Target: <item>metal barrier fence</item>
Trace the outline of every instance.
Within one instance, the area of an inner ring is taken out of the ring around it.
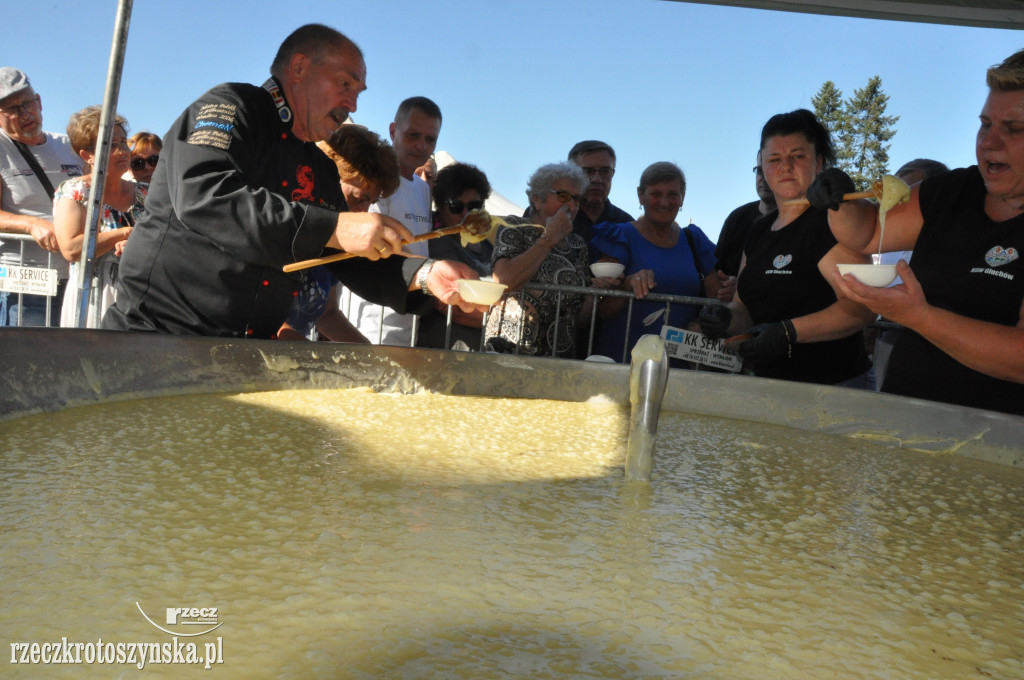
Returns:
[[[625,331],[622,356],[618,357],[610,357],[621,363],[628,363],[630,349],[628,340],[634,309],[635,296],[631,291],[531,282],[524,287],[533,290],[552,291],[557,293],[556,314],[560,311],[562,296],[568,294],[595,295],[598,299],[602,297],[619,297],[627,299]],[[649,293],[643,301],[665,303],[663,319],[668,320],[673,305],[689,305],[699,307],[720,303],[719,299],[699,297]],[[587,339],[587,356],[593,354],[594,340],[597,323],[597,303],[592,307]],[[448,306],[448,310],[445,341],[445,347],[451,348],[452,307]],[[899,324],[878,320],[868,326],[882,330],[900,329]],[[484,352],[485,332],[488,318],[485,314],[482,325],[478,350]],[[525,294],[523,290],[510,294],[516,297],[522,302]],[[515,354],[518,354],[523,340],[521,336]],[[557,325],[553,342],[557,347]],[[413,345],[416,336],[414,323]]]
[[[30,298],[45,297],[45,326],[59,326],[60,309],[55,307],[54,302],[58,295],[44,295],[13,291],[9,290],[8,267],[19,266],[6,263],[0,263],[0,274],[0,293],[6,293],[6,298],[1,308],[0,325],[22,326],[24,322],[25,301]],[[24,262],[26,242],[34,243],[33,237],[26,234],[0,233],[0,241],[19,241],[18,263]],[[46,269],[59,269],[55,265],[60,256],[48,251]],[[13,305],[17,305],[17,313],[12,321],[7,319],[10,309]]]
[[[633,317],[634,293],[621,290],[531,282],[523,288],[538,291],[550,291],[556,293],[556,316],[560,315],[563,296],[570,294],[603,297],[618,297],[627,298],[625,340],[628,340],[629,327]],[[673,305],[689,305],[702,306],[719,302],[715,299],[650,293],[643,301],[665,303],[665,319],[667,319]],[[592,355],[597,324],[597,304],[592,308],[587,337],[587,355]],[[453,307],[448,305],[444,343],[445,348],[452,348]],[[484,352],[488,315],[484,315],[477,346],[468,349]],[[416,346],[418,338],[419,316],[413,317],[411,346]],[[629,351],[628,342],[624,342],[624,348],[622,357],[610,357],[621,362],[628,361]],[[369,339],[375,344],[380,344],[383,332],[382,328]],[[517,298],[520,303],[524,303],[525,291],[521,290],[509,295]],[[518,355],[522,349],[522,332],[513,354]],[[552,345],[558,346],[558,329],[556,324]],[[343,303],[339,306],[345,310],[349,306]],[[524,330],[526,324],[520,324],[520,331]]]
[[[550,291],[556,293],[555,316],[560,315],[562,299],[565,295],[583,295],[600,297],[618,297],[627,298],[627,316],[626,333],[624,340],[628,339],[630,323],[633,319],[633,304],[636,299],[632,292],[599,288],[590,288],[583,286],[566,286],[536,282],[530,282],[523,287],[532,291]],[[700,306],[719,302],[715,299],[677,295],[666,295],[651,293],[643,301],[664,302],[666,315],[670,312],[673,305],[686,304]],[[453,314],[454,307],[448,305],[444,332],[444,347],[451,350],[453,343],[453,329],[455,325]],[[597,303],[592,307],[587,336],[587,355],[593,354],[594,338],[597,327]],[[479,340],[471,350],[483,351],[488,314],[484,314],[479,336]],[[414,315],[413,320],[411,346],[416,346],[419,337],[420,317]],[[373,344],[380,344],[383,336],[383,328],[379,328],[369,339]],[[624,346],[623,355],[614,359],[624,363],[629,359],[629,346]],[[521,290],[509,295],[518,299],[521,304],[524,300],[525,292]],[[558,346],[558,325],[555,323],[555,334],[551,341],[553,345]],[[522,347],[521,332],[519,341],[516,345],[514,354],[519,354]],[[350,304],[343,301],[339,306],[342,310],[350,308]],[[351,295],[346,288],[342,295]],[[520,331],[524,330],[524,325],[520,324]],[[316,339],[314,334],[310,339]]]
[[[597,298],[592,308],[587,337],[587,356],[593,354],[595,334],[597,326],[598,302],[601,297],[621,297],[627,299],[626,318],[622,356],[611,358],[624,363],[628,361],[629,352],[628,337],[633,316],[635,296],[631,291],[532,282],[524,286],[532,290],[556,292],[556,317],[561,313],[561,303],[563,296],[569,294],[593,296]],[[668,319],[673,305],[691,305],[699,307],[717,302],[717,300],[707,298],[650,293],[643,300],[650,302],[664,303],[664,318]],[[518,291],[511,296],[517,297],[521,304],[524,299],[525,291]],[[556,324],[552,345],[558,346],[558,328]],[[522,333],[514,353],[518,355],[522,342]],[[484,334],[482,329],[481,336],[481,349],[483,348]],[[487,326],[487,317],[485,316],[483,326]],[[520,324],[520,330],[524,328],[525,324]]]

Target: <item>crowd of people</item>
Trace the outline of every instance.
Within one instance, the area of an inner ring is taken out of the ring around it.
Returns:
[[[640,336],[668,325],[726,340],[756,377],[861,387],[1024,415],[1024,137],[1024,49],[988,71],[989,95],[982,109],[975,167],[949,170],[935,160],[917,159],[898,171],[912,186],[911,200],[890,210],[882,244],[877,201],[842,199],[856,187],[837,165],[830,132],[805,108],[771,116],[761,131],[754,170],[757,199],[731,212],[716,244],[697,226],[676,222],[686,195],[686,176],[674,162],[654,161],[636,181],[641,214],[635,218],[608,200],[617,162],[613,147],[598,140],[580,141],[562,161],[542,164],[526,182],[527,208],[523,215],[507,215],[491,240],[466,245],[451,237],[422,240],[432,230],[452,227],[485,205],[493,190],[483,170],[466,162],[438,168],[434,155],[443,122],[440,107],[426,96],[401,101],[385,139],[350,120],[366,81],[365,57],[353,41],[327,26],[312,24],[298,28],[281,43],[264,84],[219,84],[188,106],[163,138],[145,131],[129,137],[128,122],[116,115],[104,162],[107,168],[87,302],[79,284],[89,192],[103,110],[90,106],[73,115],[65,135],[43,131],[41,98],[22,71],[0,67],[0,232],[27,234],[32,242],[0,244],[0,263],[57,269],[60,325],[188,335],[296,339],[449,347],[581,359],[591,352],[621,361]],[[899,253],[899,282],[875,289],[837,272],[837,264],[870,262],[878,253]],[[43,325],[46,299],[0,293],[0,325]],[[457,281],[482,277],[507,285],[507,294],[492,307],[462,299]],[[880,317],[900,325],[899,332],[877,339],[887,357],[873,366],[865,331]],[[289,274],[284,265],[334,253],[353,256]],[[703,299],[703,306],[645,301],[654,292]],[[590,266],[598,261],[622,264],[617,276],[595,276]],[[530,285],[538,283],[575,287],[567,293]],[[593,345],[580,338],[593,323]]]

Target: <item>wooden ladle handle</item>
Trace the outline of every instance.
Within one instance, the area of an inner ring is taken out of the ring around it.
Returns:
[[[868,198],[877,198],[876,192],[872,191],[860,191],[862,192],[847,193],[842,196],[842,201],[847,201]],[[782,203],[785,205],[809,205],[809,200],[805,197],[787,200]]]

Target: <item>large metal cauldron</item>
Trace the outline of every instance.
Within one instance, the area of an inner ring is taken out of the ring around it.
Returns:
[[[599,395],[617,403],[628,404],[628,366],[538,358],[372,346],[230,340],[54,329],[0,329],[0,419],[96,402],[172,394],[293,388],[369,386],[376,390],[406,392],[428,390],[445,394],[557,399],[580,402]],[[664,410],[718,416],[864,438],[905,448],[956,453],[1014,466],[1024,466],[1024,418],[932,402],[854,390],[702,372],[672,371],[663,403]]]
[[[627,420],[629,366],[410,349],[25,329],[0,331],[0,567],[5,589],[0,621],[5,677],[129,677],[143,668],[124,644],[148,644],[146,675],[180,678],[193,655],[211,661],[218,677],[329,678],[688,677],[748,679],[1021,677],[1020,640],[1023,478],[1023,418],[856,391],[697,372],[672,371],[666,391],[651,483],[625,480],[618,451]],[[359,386],[405,395],[355,393],[342,412],[327,394],[304,388]],[[440,411],[455,402],[429,393],[523,398],[473,401],[477,410]],[[56,644],[62,666],[32,662],[32,645]],[[277,411],[278,388],[300,388],[298,411]],[[579,409],[533,398],[599,402]],[[106,663],[87,660],[101,646]]]

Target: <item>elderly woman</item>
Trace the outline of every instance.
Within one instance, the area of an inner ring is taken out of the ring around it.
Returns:
[[[586,176],[578,166],[570,162],[542,165],[529,180],[527,194],[532,211],[530,219],[536,224],[502,228],[497,232],[492,259],[494,280],[508,285],[510,292],[523,290],[522,301],[519,295],[509,295],[490,312],[486,333],[486,348],[492,351],[511,353],[519,346],[519,353],[574,358],[577,328],[589,321],[594,297],[575,294],[563,294],[559,303],[557,292],[529,288],[529,282],[610,288],[616,285],[616,279],[590,277],[588,244],[572,231],[572,221],[578,209],[581,195],[587,184]],[[522,218],[508,217],[510,224],[525,224]]]
[[[820,208],[828,207],[830,227],[842,244],[866,254],[884,250],[913,250],[912,266],[903,261],[896,268],[903,282],[890,288],[869,288],[851,277],[833,273],[834,282],[849,296],[904,327],[894,347],[882,391],[1024,415],[1024,257],[1024,123],[1024,49],[988,70],[987,83],[990,91],[982,109],[976,143],[976,165],[935,176],[913,186],[909,202],[895,207],[887,214],[883,240],[878,219],[878,206],[866,201],[841,203],[841,196],[853,182],[838,170],[825,173],[812,187],[807,197]]]
[[[131,231],[144,209],[148,186],[121,177],[128,169],[130,152],[127,143],[127,120],[116,114],[107,163],[108,172],[104,187],[99,224],[95,239],[95,260],[86,324],[90,328],[96,327],[104,312],[115,300],[114,286],[117,274],[117,260]],[[81,290],[78,281],[93,166],[96,160],[95,151],[102,114],[102,107],[90,106],[72,115],[66,130],[72,147],[83,161],[84,175],[62,182],[54,194],[54,227],[61,253],[71,263],[69,282],[62,307],[61,326],[73,328],[75,311],[80,304]]]
[[[696,317],[696,309],[687,305],[673,305],[669,318],[658,317],[656,325],[649,319],[665,308],[664,303],[641,301],[654,289],[663,294],[714,297],[719,289],[716,276],[704,277],[713,272],[716,262],[714,255],[715,246],[695,224],[682,229],[675,220],[685,198],[685,176],[679,167],[670,162],[657,162],[647,167],[641,175],[637,193],[644,215],[631,222],[595,224],[592,245],[600,254],[600,259],[625,264],[623,288],[637,297],[627,329],[626,298],[608,297],[602,299],[598,308],[603,321],[597,336],[595,352],[621,361],[643,334],[658,334],[663,323],[683,329]],[[702,291],[703,284],[707,284],[707,291]]]
[[[758,376],[806,382],[864,387],[870,363],[864,347],[863,329],[875,316],[864,306],[847,298],[831,276],[838,263],[868,263],[870,258],[839,243],[828,228],[827,212],[793,199],[804,199],[815,176],[834,163],[834,151],[829,133],[810,111],[802,109],[771,117],[762,130],[760,150],[765,177],[779,207],[750,226],[733,301],[726,305],[714,305],[704,308],[700,315],[701,330],[713,339],[742,334],[748,336],[736,347]]]
[[[319,142],[318,147],[335,162],[339,175],[341,189],[350,212],[367,212],[370,206],[381,198],[392,195],[399,186],[399,168],[397,156],[390,144],[365,127],[348,123],[335,131],[329,140]],[[320,337],[334,342],[369,343],[368,339],[352,324],[340,309],[338,300],[342,288],[324,265],[306,270],[287,320],[278,331],[277,339],[296,340],[307,338],[315,327]]]
[[[162,148],[162,141],[158,135],[142,131],[134,134],[127,142],[131,153],[129,164],[132,177],[136,182],[145,183],[150,183],[159,159]]]
[[[442,229],[460,224],[469,211],[482,209],[492,190],[486,174],[474,165],[462,163],[453,163],[437,171],[432,189],[432,196],[435,209],[433,216],[433,229]],[[471,267],[481,276],[491,276],[493,244],[488,240],[463,246],[458,236],[433,239],[429,243],[430,258],[461,261]],[[453,325],[450,342],[462,341],[469,349],[479,349],[483,316],[482,312],[465,312],[455,306],[452,310]],[[417,346],[444,349],[447,332],[447,306],[439,303],[434,312],[421,317]]]

